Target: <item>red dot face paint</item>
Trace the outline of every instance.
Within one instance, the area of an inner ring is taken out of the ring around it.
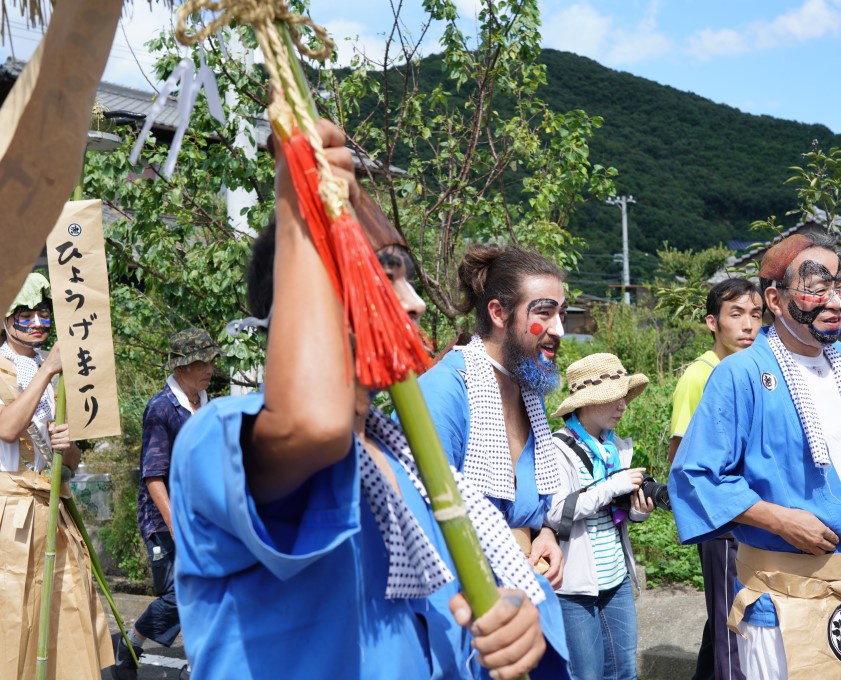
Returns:
[[[544,328],[541,324],[537,323],[533,323],[530,327],[530,333],[536,336],[540,335],[544,332]]]

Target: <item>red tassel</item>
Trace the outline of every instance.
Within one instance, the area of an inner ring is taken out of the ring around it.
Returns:
[[[353,331],[356,339],[356,374],[361,383],[369,387],[385,388],[408,377],[410,372],[421,373],[427,368],[429,358],[415,327],[402,307],[373,250],[357,221],[351,214],[344,214],[331,222],[324,209],[318,190],[319,180],[312,148],[304,136],[297,131],[283,146],[302,214],[307,223],[316,248],[325,265],[334,287],[344,306],[346,327]]]

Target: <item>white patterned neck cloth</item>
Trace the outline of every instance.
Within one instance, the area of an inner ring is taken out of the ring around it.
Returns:
[[[402,498],[396,492],[358,438],[355,438],[359,462],[362,492],[376,520],[389,556],[388,576],[385,596],[390,599],[427,597],[454,578],[447,565],[433,546]]]
[[[485,497],[481,492],[451,466],[455,478],[468,512],[469,517],[475,528],[482,548],[496,577],[503,587],[524,590],[534,605],[538,605],[545,599],[545,595],[503,516]],[[407,473],[412,482],[427,504],[431,504],[420,477],[408,443],[400,426],[377,409],[372,407],[366,419],[366,435],[378,441],[392,452]]]
[[[506,431],[499,385],[482,340],[478,335],[474,335],[467,345],[453,348],[463,352],[466,370],[465,380],[470,412],[470,426],[464,465],[464,475],[484,494],[493,497],[513,501],[515,497],[515,480]],[[558,492],[560,484],[560,470],[542,400],[536,391],[520,388],[534,438],[536,487],[541,496]]]
[[[34,358],[15,353],[5,341],[0,348],[0,353],[14,364],[16,371],[18,384],[22,392],[28,387],[44,359],[36,349]],[[47,389],[41,397],[35,411],[34,417],[43,422],[51,421],[53,417],[49,397],[49,389]]]
[[[819,418],[810,393],[800,372],[788,349],[784,346],[778,335],[773,324],[767,332],[767,340],[781,370],[795,406],[799,418],[806,435],[815,468],[828,468],[831,464],[828,450]],[[830,363],[839,393],[841,393],[841,354],[831,345],[823,347],[823,353]]]

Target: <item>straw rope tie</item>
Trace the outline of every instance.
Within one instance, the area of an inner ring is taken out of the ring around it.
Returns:
[[[335,46],[324,27],[316,24],[311,18],[292,13],[284,0],[188,0],[178,8],[177,38],[182,44],[192,45],[214,34],[217,30],[233,21],[252,24],[259,45],[265,57],[265,67],[272,87],[276,94],[268,109],[269,118],[282,140],[289,139],[297,127],[312,146],[320,180],[318,190],[327,215],[334,219],[346,213],[349,193],[347,183],[333,174],[325,155],[314,121],[307,115],[295,115],[307,110],[307,105],[298,87],[290,65],[292,58],[274,26],[275,21],[286,23],[290,38],[298,51],[304,56],[322,61],[329,57]],[[191,32],[187,27],[187,20],[192,13],[201,10],[219,12],[218,16],[201,29]],[[308,26],[321,43],[321,48],[313,49],[304,44],[296,25]],[[290,101],[285,101],[280,92]]]
[[[178,20],[176,28],[176,37],[184,45],[193,45],[216,33],[219,29],[234,21],[241,24],[250,24],[256,27],[271,27],[274,22],[282,22],[288,25],[291,38],[299,52],[304,56],[322,61],[329,57],[335,46],[326,29],[309,18],[290,11],[287,3],[282,0],[220,0],[216,2],[209,0],[188,0],[178,7]],[[199,31],[190,32],[186,26],[187,19],[193,12],[204,10],[219,13],[217,17]],[[304,44],[295,25],[303,25],[310,28],[321,43],[321,47],[315,50]]]

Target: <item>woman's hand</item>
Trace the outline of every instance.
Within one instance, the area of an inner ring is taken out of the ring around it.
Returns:
[[[631,505],[633,510],[643,514],[650,514],[654,509],[654,503],[652,499],[646,498],[641,488],[639,488],[631,494]]]
[[[516,679],[535,667],[545,652],[546,643],[540,627],[538,611],[523,591],[499,588],[500,598],[486,614],[471,623],[472,613],[469,605],[461,592],[450,599],[450,608],[458,624],[469,629],[473,636],[472,646],[479,652],[478,661],[493,673],[492,677],[501,680]]]

